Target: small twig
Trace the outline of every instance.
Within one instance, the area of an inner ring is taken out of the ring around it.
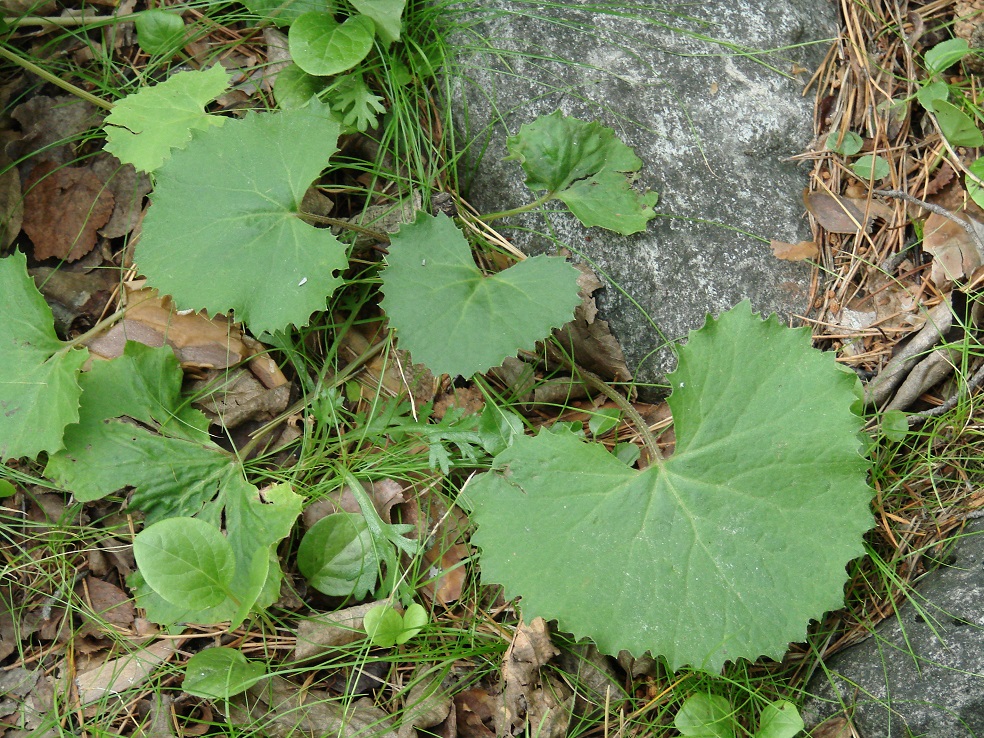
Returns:
[[[113,104],[98,97],[60,78],[5,48],[0,45],[0,57],[4,58],[20,67],[65,90],[78,97],[106,110],[112,110]]]
[[[909,415],[907,418],[910,428],[920,425],[929,419],[940,416],[953,409],[962,398],[970,395],[984,384],[984,364],[982,364],[971,377],[968,381],[964,391],[959,390],[939,406],[932,409]]]
[[[902,190],[875,190],[874,194],[895,199],[899,199],[926,209],[959,225],[968,235],[980,252],[984,254],[984,241],[968,221],[960,218],[941,206],[923,201]]]

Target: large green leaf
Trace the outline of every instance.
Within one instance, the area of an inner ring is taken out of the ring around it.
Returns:
[[[356,10],[374,21],[376,33],[386,45],[399,40],[402,27],[402,15],[406,5],[406,0],[349,0]]]
[[[26,256],[18,251],[0,261],[0,292],[5,306],[0,321],[0,461],[23,457],[35,457],[42,452],[52,453],[62,448],[65,426],[78,421],[80,388],[77,376],[88,355],[86,349],[72,350],[58,339],[54,331],[52,313],[26,271]]]
[[[337,273],[348,265],[344,247],[327,229],[316,229],[297,216],[305,192],[336,150],[339,126],[325,107],[313,103],[303,108],[275,113],[255,114],[200,133],[186,149],[175,152],[170,161],[157,172],[157,185],[135,254],[137,264],[151,285],[172,296],[179,307],[221,312],[234,311],[237,320],[247,323],[254,332],[272,332],[290,325],[305,325],[314,311],[325,309],[326,297],[342,282]]]
[[[229,75],[218,63],[207,70],[178,73],[155,86],[144,88],[118,102],[105,120],[107,141],[104,148],[125,163],[129,163],[139,170],[150,172],[159,168],[171,154],[172,149],[186,146],[192,137],[192,131],[222,126],[228,118],[206,114],[203,107],[228,88]]]
[[[527,175],[526,185],[535,192],[544,192],[544,199],[560,199],[583,224],[590,226],[599,226],[626,235],[645,230],[647,222],[655,216],[653,208],[658,196],[653,192],[640,193],[632,189],[625,174],[638,171],[643,163],[632,150],[616,137],[614,131],[595,122],[585,122],[556,112],[521,127],[517,135],[507,139],[510,157],[519,161]]]
[[[449,218],[419,213],[414,224],[404,224],[392,238],[383,279],[383,307],[397,332],[401,347],[410,351],[415,361],[425,364],[435,373],[468,376],[497,365],[521,349],[532,349],[536,341],[549,335],[550,330],[569,321],[578,302],[577,270],[558,257],[536,256],[489,277],[482,274],[473,261],[468,242]]]
[[[479,477],[467,490],[478,528],[473,540],[482,550],[482,574],[485,581],[503,583],[509,596],[521,595],[524,617],[558,618],[562,628],[593,639],[606,653],[653,651],[676,669],[686,664],[718,671],[726,661],[765,655],[780,659],[790,642],[804,638],[808,621],[842,604],[846,563],[863,553],[862,535],[871,525],[865,460],[859,454],[860,419],[851,413],[856,377],[837,368],[833,356],[811,349],[809,331],[784,329],[774,317],[762,322],[745,302],[694,333],[680,352],[678,369],[670,375],[677,450],[669,460],[640,472],[629,468],[597,444],[587,444],[571,434],[541,432],[536,438],[522,437],[495,459],[494,471]]]
[[[254,14],[272,21],[279,26],[289,25],[305,13],[313,11],[323,11],[327,5],[323,0],[245,0],[244,5]]]

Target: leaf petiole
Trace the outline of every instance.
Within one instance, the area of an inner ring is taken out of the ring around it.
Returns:
[[[480,220],[484,222],[489,222],[511,216],[531,211],[553,198],[556,193],[551,192],[538,198],[529,204],[506,210],[480,216]]]

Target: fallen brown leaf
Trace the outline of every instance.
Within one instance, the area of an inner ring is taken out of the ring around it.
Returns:
[[[85,632],[95,635],[115,633],[119,629],[129,629],[133,624],[135,616],[134,602],[118,587],[97,577],[88,576],[76,586],[76,593],[85,598],[92,614],[82,612],[86,622]]]
[[[923,250],[933,256],[931,279],[939,288],[952,281],[957,281],[970,276],[974,270],[982,264],[982,255],[973,237],[958,223],[937,213],[931,213],[925,222],[924,229]],[[979,238],[984,236],[984,224],[963,214],[955,216],[975,230]]]
[[[811,259],[816,259],[819,255],[819,249],[818,244],[814,241],[801,241],[795,244],[774,240],[769,242],[774,255],[778,259],[793,261],[801,261]]]
[[[893,209],[885,203],[858,198],[842,197],[825,193],[804,191],[803,198],[807,209],[824,229],[832,233],[855,234],[862,230],[867,231],[876,217],[890,222],[894,215]]]
[[[561,652],[550,642],[549,630],[545,621],[538,617],[529,624],[521,623],[514,635],[513,639],[504,656],[502,664],[502,706],[497,718],[497,735],[511,735],[514,729],[529,721],[532,734],[555,735],[551,729],[546,734],[539,731],[556,725],[556,721],[550,718],[551,713],[562,709],[549,694],[556,685],[551,684],[549,689],[544,687],[541,680],[540,669],[552,658]]]
[[[170,658],[181,644],[180,640],[165,639],[121,657],[107,661],[75,677],[75,681],[80,703],[84,705],[120,693],[145,682],[159,665]]]
[[[498,707],[496,700],[485,689],[474,688],[459,693],[454,696],[454,701],[458,731],[459,738],[495,738],[494,721]]]
[[[25,210],[22,227],[33,243],[35,257],[40,260],[54,257],[72,262],[79,259],[93,249],[97,240],[97,231],[109,221],[114,207],[114,198],[98,176],[89,167],[66,167],[49,161],[35,167],[26,185]]]
[[[366,634],[363,628],[363,619],[366,612],[374,607],[383,603],[383,601],[374,601],[303,619],[299,622],[293,659],[300,661],[329,652],[338,647],[365,638]],[[402,612],[402,608],[397,605],[392,605],[397,611]]]
[[[425,663],[418,665],[412,678],[414,683],[406,697],[402,717],[402,722],[398,734],[399,738],[415,738],[417,728],[430,728],[443,722],[452,711],[453,702],[444,683],[447,671],[439,665],[429,665]]]
[[[83,132],[100,124],[102,119],[93,105],[74,96],[64,95],[55,97],[35,96],[15,108],[11,115],[22,127],[23,135],[6,146],[6,153],[13,160],[22,160],[21,171],[26,180],[32,167],[40,163],[40,159],[31,155],[44,149],[44,160],[62,164],[66,164],[76,159],[75,143]]]

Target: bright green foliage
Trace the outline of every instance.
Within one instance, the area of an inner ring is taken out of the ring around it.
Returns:
[[[376,34],[384,44],[388,45],[399,40],[402,27],[402,15],[406,5],[406,0],[350,0],[351,4],[358,12],[371,19],[375,24]]]
[[[303,14],[314,11],[325,11],[325,0],[245,0],[244,4],[253,14],[272,21],[279,26],[285,26],[294,22]]]
[[[984,137],[973,119],[952,103],[941,100],[933,100],[933,110],[943,135],[952,146],[963,147],[978,147],[984,145]]]
[[[852,166],[852,170],[859,176],[865,179],[872,180],[877,180],[888,176],[890,172],[890,168],[888,163],[883,157],[875,155],[865,155],[857,160]]]
[[[106,143],[104,148],[125,163],[133,164],[136,169],[151,172],[161,166],[174,149],[186,146],[192,137],[192,131],[222,126],[227,118],[205,114],[203,107],[228,88],[229,75],[217,64],[207,70],[194,72],[181,72],[152,87],[144,88],[118,102],[106,119]]]
[[[362,132],[378,124],[377,115],[385,112],[382,98],[373,94],[364,81],[362,74],[354,72],[338,82],[333,91],[330,102],[332,110],[340,115],[345,125]]]
[[[734,712],[727,699],[721,696],[701,693],[696,693],[686,700],[675,717],[674,725],[681,734],[689,738],[736,738]],[[758,730],[751,734],[751,738],[794,738],[804,727],[804,723],[794,704],[784,700],[778,700],[766,705],[761,712]]]
[[[412,603],[406,610],[402,616],[391,606],[387,604],[378,605],[367,612],[363,619],[364,627],[373,644],[382,648],[389,648],[395,645],[401,645],[407,642],[421,631],[428,621],[426,610],[419,603]]]
[[[64,428],[78,420],[81,389],[77,377],[82,364],[87,360],[88,352],[84,349],[73,350],[59,340],[54,332],[52,312],[26,271],[26,256],[16,251],[10,256],[0,260],[0,293],[4,300],[3,318],[0,322],[0,461],[23,457],[35,457],[42,452],[52,453],[63,447]]]
[[[597,410],[593,411],[588,423],[589,430],[593,436],[598,436],[603,435],[617,426],[621,419],[621,412],[616,408],[602,408]]]
[[[871,525],[865,460],[859,454],[860,419],[850,411],[857,377],[838,368],[832,355],[811,349],[808,329],[787,330],[773,317],[763,322],[743,303],[690,335],[671,380],[676,453],[669,459],[641,472],[631,469],[600,447],[561,431],[519,438],[495,459],[494,470],[475,480],[465,492],[479,530],[471,540],[482,549],[482,579],[503,584],[509,597],[521,595],[524,616],[558,619],[562,628],[593,639],[602,652],[665,655],[673,671],[687,664],[713,671],[738,658],[781,657],[790,642],[803,639],[808,621],[842,604],[846,562],[863,554],[862,535]]]
[[[323,79],[308,74],[295,64],[290,64],[278,73],[274,85],[274,95],[280,109],[287,110],[303,107],[324,88],[325,84]]]
[[[909,432],[909,428],[907,416],[904,411],[892,409],[885,412],[882,417],[880,427],[883,434],[889,441],[899,442],[905,439]]]
[[[185,34],[184,22],[180,14],[156,9],[149,9],[138,14],[135,23],[138,44],[143,51],[151,55],[169,53],[173,53],[183,45]]]
[[[326,229],[317,229],[301,220],[297,213],[305,191],[335,151],[340,126],[321,104],[312,104],[296,110],[247,116],[201,133],[186,149],[177,152],[157,174],[157,185],[134,256],[150,285],[172,296],[180,308],[205,309],[213,313],[234,311],[236,319],[247,323],[255,334],[306,324],[313,312],[325,309],[326,298],[342,281],[336,273],[347,266],[344,246]]]
[[[248,689],[266,676],[266,666],[260,661],[249,661],[238,649],[220,647],[205,649],[191,657],[187,663],[182,688],[188,694],[209,699],[226,699]]]
[[[324,517],[308,530],[298,548],[297,560],[298,568],[312,586],[319,591],[330,596],[352,596],[357,599],[364,597],[375,585],[379,566],[373,543],[373,539],[365,519],[355,514],[341,512]]]
[[[578,303],[577,270],[558,257],[536,256],[494,275],[484,276],[474,263],[467,241],[449,218],[419,213],[414,223],[405,225],[392,237],[386,267],[382,275],[384,298],[382,305],[398,335],[401,348],[409,350],[414,360],[423,363],[435,373],[468,376],[497,365],[521,349],[533,349],[535,342],[571,319]]]
[[[863,146],[863,139],[857,134],[852,131],[845,132],[842,140],[838,144],[838,139],[840,135],[840,131],[834,130],[828,135],[825,145],[828,150],[847,156],[852,156],[860,151]]]
[[[188,609],[214,607],[225,600],[235,572],[235,564],[231,548],[220,531],[209,523],[192,518],[171,518],[147,527],[135,537],[133,547],[135,560],[144,579],[155,591],[171,603]]]
[[[968,173],[973,176],[965,176],[965,185],[969,195],[979,206],[984,207],[984,186],[975,181],[974,176],[978,180],[984,181],[984,157],[976,159],[968,168]]]
[[[949,98],[949,86],[943,81],[937,80],[920,88],[916,93],[916,99],[928,112],[935,112],[935,102],[941,100],[946,102]]]
[[[375,30],[373,21],[365,15],[351,16],[341,23],[337,22],[332,14],[327,12],[309,12],[299,17],[291,26],[288,36],[290,54],[295,63],[307,73],[318,76],[334,75],[349,70],[365,58],[371,49]]]
[[[17,493],[17,488],[10,482],[4,479],[0,479],[0,499],[12,496]]]
[[[653,218],[657,195],[653,191],[642,194],[632,189],[625,174],[638,171],[643,164],[632,150],[616,137],[614,131],[595,122],[586,122],[565,116],[558,111],[521,127],[517,135],[506,139],[511,157],[519,161],[527,175],[526,185],[535,192],[544,192],[543,199],[561,199],[584,225],[601,227],[627,235],[645,230],[647,222]]]
[[[690,738],[735,738],[734,728],[733,711],[727,699],[721,696],[698,693],[687,699],[675,716],[674,725],[681,734]]]
[[[932,75],[940,74],[966,56],[970,51],[968,41],[958,38],[953,38],[938,44],[925,53],[924,61],[927,71]]]

